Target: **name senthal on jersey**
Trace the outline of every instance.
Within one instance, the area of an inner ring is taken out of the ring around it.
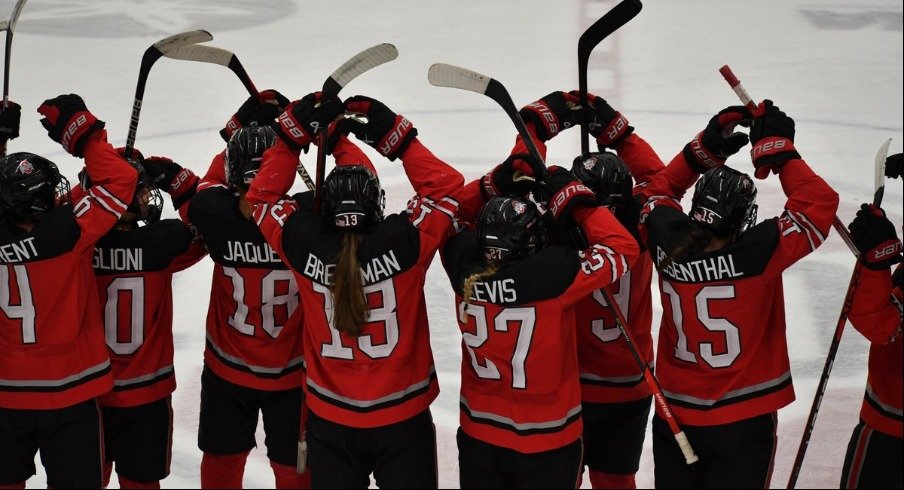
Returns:
[[[676,280],[686,282],[705,282],[727,280],[744,276],[744,272],[738,272],[731,254],[721,254],[716,256],[682,263],[673,262],[666,267],[661,269],[662,273]],[[668,255],[657,245],[657,264],[661,263]]]

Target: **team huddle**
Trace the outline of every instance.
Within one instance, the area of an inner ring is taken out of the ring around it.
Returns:
[[[655,393],[665,397],[651,415],[656,488],[769,488],[775,455],[778,410],[794,401],[786,332],[782,271],[814,251],[828,238],[840,197],[794,149],[795,121],[767,99],[754,109],[736,105],[722,110],[667,164],[608,101],[589,93],[584,105],[578,92],[554,92],[520,109],[531,142],[519,135],[510,154],[480,179],[467,183],[459,172],[424,146],[413,123],[375,99],[358,95],[345,100],[315,92],[293,102],[271,89],[246,100],[220,133],[226,143],[202,178],[170,159],[108,144],[104,125],[74,93],[48,99],[38,109],[49,136],[86,165],[73,185],[52,162],[34,153],[5,151],[8,141],[18,136],[20,107],[12,102],[0,112],[0,447],[0,488],[25,488],[39,450],[50,488],[105,488],[115,468],[120,488],[157,488],[170,471],[175,383],[172,278],[209,255],[214,264],[207,318],[198,436],[202,488],[239,488],[260,414],[276,488],[368,488],[372,476],[380,488],[437,488],[437,443],[430,408],[439,391],[424,292],[427,269],[438,253],[454,294],[462,351],[458,456],[461,488],[576,488],[586,467],[593,488],[633,488]],[[881,207],[864,204],[849,226],[863,272],[850,309],[850,321],[872,344],[863,407],[845,459],[841,488],[903,487],[902,438],[901,242]],[[401,212],[389,215],[375,166],[354,140],[371,146],[403,169],[416,194]],[[546,142],[576,125],[588,128],[600,150],[576,157],[570,169],[546,166],[527,150],[534,145],[544,159]],[[777,175],[787,199],[782,215],[758,221],[755,179],[724,164],[749,143],[756,179]],[[301,154],[313,145],[324,145],[336,164],[319,189],[290,196]],[[663,313],[654,360],[652,270],[657,270]],[[901,154],[886,162],[886,176],[901,178]],[[180,219],[160,219],[166,193]],[[689,466],[681,439],[685,435],[700,461]],[[679,200],[693,187],[692,208],[683,211]]]

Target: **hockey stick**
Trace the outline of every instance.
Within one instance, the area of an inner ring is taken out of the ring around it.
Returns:
[[[695,453],[688,439],[675,418],[656,378],[649,365],[641,356],[634,338],[626,326],[628,323],[611,294],[607,288],[601,288],[600,290],[610,310],[614,316],[617,327],[624,338],[637,365],[641,369],[644,379],[650,388],[661,414],[668,425],[685,459],[687,466],[696,463],[699,459]]]
[[[827,386],[829,378],[853,301],[853,296],[859,283],[863,266],[860,260],[860,252],[852,240],[848,230],[836,215],[833,221],[833,226],[851,250],[859,258],[854,268],[842,306],[824,366],[805,426],[797,453],[790,473],[787,489],[794,489],[798,480],[809,442],[815,427],[815,423]],[[884,193],[884,163],[887,155],[890,139],[880,146],[875,159],[874,184],[874,195],[873,202],[874,206],[880,206]],[[738,96],[742,103],[756,115],[758,111],[756,106],[737,78],[728,66],[724,65],[719,71]]]
[[[338,96],[339,92],[351,81],[367,71],[378,66],[398,58],[398,51],[394,45],[387,43],[382,43],[366,49],[351,58],[343,64],[326,79],[322,87],[321,100]],[[319,213],[320,209],[326,161],[328,133],[328,128],[325,128],[318,134],[314,209],[315,213]]]
[[[11,49],[15,26],[27,0],[18,0],[12,11],[10,18],[8,20],[0,22],[0,31],[6,31],[4,71],[3,102],[3,108],[8,107],[9,97],[9,78],[11,59]]]
[[[487,76],[459,67],[443,64],[433,64],[428,71],[428,79],[432,85],[468,90],[486,95],[496,101],[505,111],[513,122],[532,156],[545,168],[545,163],[528,132],[505,87],[499,82]],[[634,358],[642,372],[665,419],[671,429],[688,465],[698,460],[685,435],[678,425],[653,374],[638,352],[635,341],[625,326],[627,324],[621,311],[609,292],[606,288],[600,288],[602,293],[619,329],[626,340]]]
[[[731,69],[727,65],[723,65],[719,71],[735,92],[741,102],[756,116],[760,111]],[[832,226],[843,240],[855,256],[859,256],[859,252],[853,242],[847,229],[842,221],[836,215],[833,220]]]
[[[166,54],[190,45],[211,40],[212,36],[209,32],[202,30],[194,30],[185,32],[168,37],[155,43],[146,50],[142,58],[136,89],[135,98],[133,104],[125,150],[125,155],[130,158],[134,146],[144,93],[147,81],[151,68],[157,60]]]
[[[255,85],[236,55],[228,50],[207,45],[196,44],[183,47],[165,54],[168,58],[217,64],[229,68],[238,78],[250,95],[257,97],[259,93]],[[302,179],[309,190],[314,190],[314,182],[300,160],[296,169],[298,174]]]
[[[235,73],[250,95],[257,96],[258,91],[241,63],[233,52],[220,48],[207,45],[201,45],[195,44],[182,47],[163,54],[168,58],[191,61],[211,63],[223,66],[228,68]]]
[[[454,88],[470,91],[485,95],[500,105],[512,121],[533,159],[545,167],[545,163],[519,114],[518,110],[503,84],[492,78],[474,71],[448,64],[437,63],[430,66],[428,73],[428,81],[435,86]],[[543,180],[545,176],[540,176],[540,180]]]
[[[855,252],[858,256],[841,309],[822,373],[811,407],[802,437],[792,468],[787,487],[791,489],[795,488],[815,425],[816,420],[831,372],[853,301],[853,296],[859,284],[863,268],[863,264],[859,257],[856,247],[851,243]],[[890,138],[879,148],[875,160],[875,188],[873,204],[878,207],[881,203],[884,192],[884,163],[887,156]]]
[[[588,77],[588,65],[591,52],[597,45],[640,13],[643,4],[638,0],[623,0],[592,25],[580,36],[578,44],[578,64],[580,103],[582,107],[587,107]],[[584,155],[589,152],[589,128],[587,124],[581,124],[581,151]]]

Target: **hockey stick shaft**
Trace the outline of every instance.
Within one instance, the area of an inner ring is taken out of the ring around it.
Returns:
[[[545,162],[528,131],[511,97],[503,84],[492,78],[474,71],[448,64],[436,63],[431,66],[428,71],[428,81],[435,86],[454,88],[475,92],[485,95],[495,101],[502,108],[512,121],[533,159],[545,167]],[[544,176],[539,176],[542,181]]]
[[[661,415],[670,428],[681,451],[688,465],[695,463],[699,460],[688,439],[675,418],[654,374],[645,360],[641,356],[635,340],[628,327],[626,319],[608,289],[602,287],[600,291],[615,319],[616,324],[628,347],[637,365],[641,370],[644,378],[651,391]]]
[[[578,43],[578,65],[580,100],[581,107],[587,107],[588,103],[587,97],[588,87],[588,72],[589,58],[592,51],[597,45],[640,13],[643,4],[638,0],[623,0],[587,29],[581,36]],[[585,124],[581,124],[581,149],[583,155],[589,152],[589,127]]]
[[[322,87],[321,100],[338,96],[341,90],[350,82],[365,72],[397,58],[399,52],[393,44],[383,43],[368,48],[354,56],[344,63],[326,79]],[[317,136],[317,155],[315,173],[315,189],[314,208],[316,214],[320,212],[325,171],[328,140],[328,128],[323,128]]]
[[[3,99],[3,107],[7,108],[9,100],[9,83],[11,60],[11,50],[15,27],[22,10],[27,0],[18,0],[12,11],[9,19],[0,26],[0,30],[6,30],[5,47],[4,74]]]
[[[142,57],[130,121],[125,150],[125,156],[131,156],[134,147],[145,88],[150,71],[155,62],[165,54],[196,43],[210,41],[212,37],[209,32],[202,30],[194,30],[181,33],[168,37],[154,44],[147,49]]]

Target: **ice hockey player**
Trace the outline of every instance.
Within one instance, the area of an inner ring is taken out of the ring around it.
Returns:
[[[34,456],[40,450],[49,488],[99,488],[102,482],[103,452],[101,417],[96,398],[112,388],[111,366],[104,340],[104,329],[92,265],[95,242],[112,228],[131,203],[136,186],[137,171],[120,157],[106,139],[103,121],[96,119],[79,96],[68,93],[45,101],[38,109],[50,137],[72,155],[85,159],[86,169],[95,185],[77,202],[70,202],[70,184],[53,162],[35,154],[23,152],[9,154],[0,160],[0,353],[0,484],[5,488],[25,488],[25,481],[35,474]]]
[[[279,141],[266,153],[263,168],[248,194],[255,207],[255,217],[267,239],[295,271],[305,312],[304,339],[310,414],[307,431],[313,488],[368,488],[371,473],[380,488],[438,488],[435,432],[429,407],[439,391],[430,343],[424,292],[425,276],[435,253],[450,234],[457,202],[451,197],[462,188],[462,176],[423,147],[411,122],[374,99],[356,95],[343,104],[337,99],[320,101],[319,94],[311,94],[291,104],[279,120]],[[326,179],[319,214],[311,206],[285,196],[293,180],[300,150],[344,111],[367,115],[367,122],[343,121],[334,128],[336,166]],[[417,194],[405,212],[384,216],[384,194],[372,165],[363,152],[343,134],[350,132],[391,160],[399,160]]]
[[[765,488],[769,485],[776,446],[777,410],[794,400],[786,337],[782,272],[824,243],[838,205],[838,194],[806,164],[794,147],[794,121],[767,99],[758,108],[755,116],[743,107],[731,107],[719,112],[664,170],[654,175],[642,193],[649,198],[641,215],[641,230],[660,276],[663,311],[656,362],[657,375],[668,402],[701,461],[688,467],[667,423],[657,413],[652,424],[656,488],[713,488],[732,487]],[[787,198],[783,215],[756,224],[756,188],[751,177],[723,165],[726,159],[747,144],[748,136],[733,129],[750,122],[751,155],[757,179],[776,172]],[[689,215],[682,214],[678,201],[699,173]]]

